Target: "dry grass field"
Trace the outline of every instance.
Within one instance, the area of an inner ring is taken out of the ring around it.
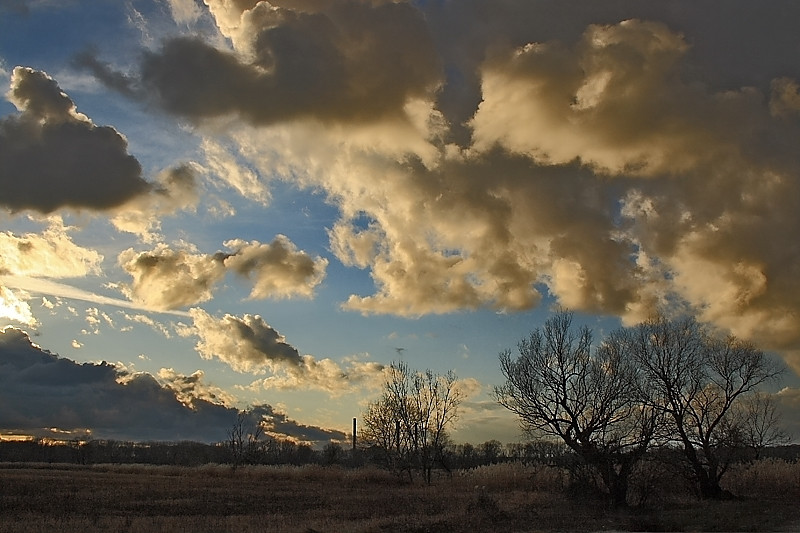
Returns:
[[[800,464],[770,460],[731,471],[727,486],[740,497],[732,501],[702,502],[688,494],[666,494],[655,485],[645,505],[625,510],[610,510],[601,499],[571,493],[567,488],[567,474],[556,468],[500,464],[437,478],[430,487],[418,482],[411,484],[385,471],[367,467],[356,469],[314,466],[296,467],[242,467],[235,470],[228,466],[168,467],[133,465],[95,465],[93,466],[0,463],[0,533],[56,532],[342,532],[609,531],[792,531],[800,529]]]

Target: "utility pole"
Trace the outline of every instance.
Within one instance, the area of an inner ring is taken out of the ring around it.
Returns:
[[[357,446],[357,419],[355,416],[353,419],[352,441],[352,447],[353,451],[355,451]]]

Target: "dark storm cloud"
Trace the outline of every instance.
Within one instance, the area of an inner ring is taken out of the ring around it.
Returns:
[[[127,153],[127,140],[110,126],[97,126],[87,117],[79,113],[72,101],[47,74],[30,68],[16,67],[13,71],[8,99],[19,109],[19,114],[0,118],[0,186],[3,190],[0,200],[0,204],[14,210],[30,209],[47,213],[63,207],[106,209],[118,206],[137,196],[148,192],[150,186],[142,177],[142,169],[136,158]]]
[[[197,383],[201,374],[177,377],[172,371],[168,385],[163,385],[151,375],[142,373],[129,374],[108,363],[79,363],[57,356],[33,344],[26,332],[9,327],[0,330],[0,429],[35,432],[56,427],[64,432],[89,430],[93,437],[132,440],[192,440],[210,442],[223,441],[239,412],[234,408],[209,401],[208,388]],[[301,424],[276,411],[270,405],[260,405],[252,410],[273,433],[301,440],[324,441],[344,436],[339,432]],[[179,391],[169,385],[176,381],[184,382]],[[176,396],[179,392],[190,401],[182,403]]]
[[[167,41],[159,52],[146,54],[142,67],[142,82],[148,92],[153,92],[162,106],[170,112],[193,119],[201,119],[235,113],[252,124],[269,124],[290,119],[309,117],[327,121],[364,121],[388,116],[401,117],[408,98],[427,96],[439,83],[440,64],[422,15],[407,3],[371,5],[359,2],[338,1],[309,4],[305,10],[271,6],[265,2],[242,6],[234,40],[238,53],[220,50],[197,38],[183,37]]]

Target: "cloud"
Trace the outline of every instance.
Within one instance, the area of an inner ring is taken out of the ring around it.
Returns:
[[[383,366],[377,363],[349,360],[346,369],[330,359],[318,360],[310,355],[303,355],[278,332],[259,316],[246,314],[241,317],[227,314],[219,319],[198,308],[193,308],[189,311],[194,321],[192,326],[179,327],[177,331],[182,337],[196,336],[200,339],[194,348],[205,359],[219,359],[237,372],[261,374],[269,371],[272,375],[253,384],[258,387],[282,389],[315,389],[334,394],[349,392],[360,386],[373,387],[373,381],[382,377]]]
[[[11,88],[6,97],[20,110],[18,115],[0,118],[0,184],[4,191],[0,203],[14,211],[28,209],[48,213],[63,207],[103,209],[119,206],[134,197],[148,192],[150,186],[141,176],[141,166],[133,156],[127,153],[127,140],[110,126],[97,126],[86,116],[78,112],[72,101],[47,74],[30,68],[14,67],[11,79]]]
[[[135,157],[127,152],[127,139],[111,126],[97,126],[85,115],[79,112],[74,103],[61,89],[55,80],[43,72],[24,67],[14,67],[11,78],[11,88],[6,98],[18,108],[19,114],[0,118],[0,183],[5,191],[0,203],[13,211],[29,209],[48,214],[60,208],[72,208],[110,211],[113,215],[112,222],[119,230],[141,234],[146,240],[155,241],[154,232],[160,228],[159,219],[180,209],[192,209],[199,199],[193,166],[187,163],[162,172],[152,184],[143,178],[141,166]],[[85,54],[79,57],[86,64],[89,56]]]
[[[231,398],[214,387],[204,383],[201,371],[186,377],[167,368],[159,374],[160,380],[147,373],[131,373],[108,363],[78,363],[51,353],[32,343],[28,335],[19,329],[8,327],[0,330],[0,429],[41,435],[56,430],[70,433],[87,432],[95,438],[131,440],[191,440],[207,442],[222,442],[237,418],[239,410],[224,403]],[[298,440],[327,442],[332,438],[343,438],[341,432],[302,424],[289,418],[268,405],[259,405],[252,410],[253,416],[263,420],[274,435]]]
[[[32,313],[30,306],[27,301],[30,297],[23,291],[17,292],[0,285],[0,318],[11,320],[21,324],[34,327],[38,325],[38,322]]]
[[[229,270],[253,281],[253,288],[250,295],[252,299],[303,297],[311,297],[315,288],[324,278],[328,260],[319,257],[313,258],[303,251],[299,251],[289,239],[279,234],[270,244],[232,240],[224,243],[231,252],[217,252],[211,255],[194,253],[191,249],[175,250],[162,243],[149,252],[136,252],[131,248],[124,251],[118,257],[119,264],[134,278],[130,285],[121,285],[123,292],[134,301],[151,308],[169,310],[195,304],[212,299],[214,287],[222,281]]]
[[[185,311],[171,310],[155,310],[144,305],[121,299],[98,294],[65,284],[46,279],[17,276],[0,276],[0,285],[11,288],[15,288],[35,293],[49,295],[64,298],[81,300],[101,305],[111,305],[123,308],[148,311],[155,311],[180,316],[189,316]],[[73,307],[67,307],[73,315],[77,314]]]
[[[158,373],[158,377],[164,385],[175,393],[177,399],[187,406],[191,406],[195,401],[200,400],[227,405],[233,405],[236,401],[235,397],[218,387],[212,386],[204,383],[204,379],[205,375],[203,371],[199,370],[189,375],[185,375],[177,372],[171,368],[161,368]]]
[[[375,283],[372,293],[350,295],[342,307],[359,312],[412,316],[484,308],[505,312],[529,309],[548,296],[573,309],[619,315],[626,324],[638,321],[657,308],[672,304],[690,309],[709,322],[783,353],[799,369],[800,337],[796,236],[800,226],[798,166],[798,68],[788,51],[800,43],[789,21],[800,7],[789,1],[762,6],[738,0],[728,3],[725,20],[702,2],[478,1],[413,3],[356,1],[271,2],[207,0],[206,5],[226,43],[209,44],[197,36],[172,39],[145,55],[136,79],[161,108],[193,122],[206,140],[206,170],[240,193],[267,205],[269,192],[263,176],[281,178],[305,189],[323,192],[341,213],[329,230],[330,250],[343,265],[367,270]],[[308,294],[320,280],[308,267],[292,287],[293,294]],[[256,271],[246,271],[255,284],[252,295],[279,294],[284,289],[261,286]],[[740,39],[753,27],[762,28],[757,39]],[[242,253],[230,265],[246,262]]]
[[[260,316],[247,314],[240,318],[229,314],[224,315],[220,320],[198,308],[193,308],[189,311],[193,319],[193,327],[178,332],[184,336],[197,335],[200,339],[195,348],[204,359],[218,358],[238,372],[259,372],[267,368],[284,365],[297,366],[302,365],[302,359],[297,349],[285,342],[285,338],[265,322]]]
[[[191,24],[197,21],[202,16],[202,11],[195,0],[168,0],[168,3],[172,16],[176,23],[181,24]]]
[[[90,333],[96,335],[100,335],[100,327],[104,322],[109,328],[114,328],[114,323],[112,318],[106,313],[95,307],[86,308],[86,313],[85,320],[90,328],[88,332],[84,329],[84,333]]]
[[[69,233],[76,228],[65,226],[60,217],[49,217],[48,227],[40,233],[28,233],[18,236],[10,232],[0,232],[0,275],[27,276],[55,278],[64,278],[83,277],[90,274],[99,274],[103,256],[96,251],[82,247],[74,243]]]
[[[120,266],[134,278],[130,286],[121,286],[125,295],[134,301],[151,308],[169,310],[195,304],[212,298],[212,288],[225,276],[224,255],[220,253],[209,256],[200,254],[194,254],[184,250],[174,250],[163,244],[159,244],[153,251],[137,253],[131,248],[120,253],[118,259]]]
[[[797,440],[800,436],[800,389],[797,388],[785,387],[773,396],[777,399],[778,412],[781,418],[780,425],[793,440],[793,442],[797,442]]]
[[[162,334],[165,338],[169,339],[173,336],[168,328],[162,323],[155,320],[149,316],[141,314],[137,314],[131,315],[124,312],[120,312],[126,321],[143,324]],[[131,326],[127,326],[121,329],[124,330],[128,330],[132,328]]]
[[[485,35],[482,59],[475,62],[479,95],[466,126],[471,135],[466,146],[448,145],[446,129],[454,127],[433,111],[414,128],[401,131],[386,121],[379,126],[393,142],[366,143],[363,125],[352,123],[319,129],[302,120],[229,132],[262,175],[272,171],[305,187],[324,191],[342,214],[329,233],[332,252],[344,265],[367,269],[375,282],[375,294],[352,295],[343,307],[362,312],[413,316],[487,307],[507,312],[535,307],[545,291],[570,308],[618,315],[630,324],[675,301],[699,313],[702,318],[770,349],[779,349],[798,367],[789,350],[799,345],[795,234],[800,230],[797,142],[800,138],[796,116],[797,82],[782,72],[775,82],[752,75],[753,86],[719,86],[747,74],[737,66],[733,78],[711,68],[709,81],[701,79],[697,64],[710,65],[717,47],[708,36],[681,33],[661,22],[619,19],[609,24],[574,25],[548,41],[531,39],[520,25],[504,43]],[[689,19],[672,13],[677,26],[692,29]],[[610,19],[615,11],[598,9],[596,20]]]
[[[267,206],[271,198],[271,194],[265,184],[260,181],[257,173],[238,162],[235,156],[230,153],[228,149],[219,143],[209,139],[203,139],[202,146],[209,172],[216,176],[218,180],[224,183],[235,190],[244,197]]]
[[[179,211],[194,211],[200,199],[200,188],[197,182],[198,165],[187,163],[162,171],[156,178],[148,195],[137,196],[113,211],[111,221],[114,226],[119,230],[139,235],[143,241],[153,243],[163,238],[159,233],[162,219]]]
[[[87,70],[99,81],[104,85],[126,96],[133,98],[139,97],[135,82],[132,78],[124,74],[113,69],[111,65],[100,60],[97,56],[97,50],[92,47],[76,55],[72,60],[72,64],[79,69]]]
[[[345,441],[348,437],[343,431],[327,429],[317,426],[302,424],[289,418],[287,414],[280,411],[269,405],[258,405],[247,411],[250,418],[263,426],[266,435],[276,438],[283,439],[287,438],[302,443],[326,443],[333,440],[340,441]]]
[[[261,2],[229,2],[209,0],[207,4],[221,32],[232,40],[235,51],[216,49],[198,38],[182,37],[167,41],[161,50],[144,56],[141,76],[144,87],[168,111],[197,121],[234,114],[252,124],[267,124],[304,117],[329,122],[374,121],[378,116],[404,120],[403,106],[410,100],[427,97],[440,84],[440,68],[432,41],[420,12],[407,3],[381,3],[325,1],[295,5]]]
[[[74,430],[88,429],[96,438],[222,441],[226,431],[235,420],[236,409],[198,399],[190,408],[181,403],[170,389],[164,387],[149,374],[124,375],[124,384],[119,382],[121,375],[115,366],[107,363],[89,363],[79,364],[46,351],[35,345],[24,332],[11,328],[0,330],[0,380],[3,384],[0,388],[0,427],[33,432],[47,428]]]
[[[233,252],[224,259],[225,267],[246,278],[254,278],[253,288],[250,295],[251,299],[275,298],[279,299],[299,296],[310,298],[316,286],[323,280],[328,261],[319,257],[313,258],[306,253],[298,250],[294,244],[284,235],[277,235],[271,244],[263,244],[257,241],[246,242],[239,239],[228,241],[223,244]]]
[[[684,61],[688,48],[685,38],[659,23],[630,20],[610,26],[589,26],[573,48],[557,43],[536,43],[498,53],[487,60],[482,68],[483,101],[473,119],[475,150],[482,151],[499,145],[506,151],[523,155],[539,166],[562,166],[577,163],[592,170],[603,193],[620,192],[622,222],[617,224],[616,240],[630,249],[631,255],[644,254],[648,260],[637,265],[653,278],[641,277],[644,291],[680,298],[704,319],[770,349],[781,349],[795,368],[800,364],[788,352],[799,344],[795,265],[800,261],[794,241],[800,222],[796,202],[800,195],[799,162],[791,145],[800,140],[799,123],[789,118],[796,110],[796,82],[782,77],[772,82],[769,95],[753,87],[716,91],[687,77]],[[573,288],[611,278],[612,271],[589,271],[589,256],[570,261],[561,249],[548,286],[565,305],[617,311],[605,297],[592,307],[585,295],[575,295]],[[645,308],[629,297],[622,315],[640,319]],[[616,211],[609,208],[604,223],[611,222]],[[619,181],[603,184],[604,175]],[[614,264],[602,259],[598,264]]]

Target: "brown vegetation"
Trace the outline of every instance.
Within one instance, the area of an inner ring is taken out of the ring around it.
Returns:
[[[369,467],[351,469],[310,465],[301,467],[208,465],[195,467],[128,465],[100,465],[0,464],[0,532],[63,531],[173,532],[178,531],[230,532],[295,532],[552,531],[646,530],[653,531],[792,531],[800,524],[800,464],[767,458],[751,465],[738,465],[726,479],[726,487],[739,496],[735,501],[698,500],[680,479],[660,475],[657,464],[644,464],[634,478],[633,485],[645,504],[628,510],[614,510],[589,490],[582,492],[566,470],[551,466],[508,463],[485,466],[434,478],[432,485],[410,482],[387,471]]]

